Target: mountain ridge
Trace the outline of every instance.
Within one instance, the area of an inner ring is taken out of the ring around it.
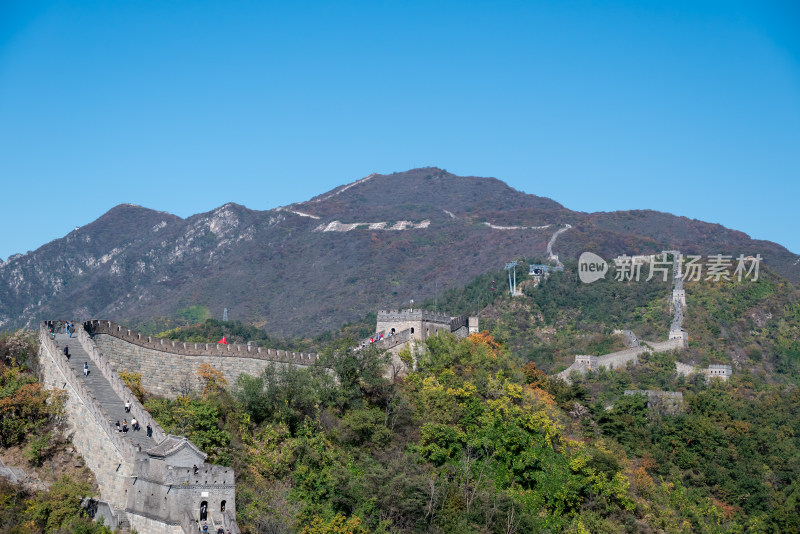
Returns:
[[[391,174],[373,174],[297,203],[261,211],[232,202],[185,218],[131,204],[115,206],[96,220],[29,253],[0,263],[0,329],[29,325],[45,317],[107,318],[140,327],[149,317],[172,317],[181,309],[200,304],[216,317],[227,307],[231,317],[262,325],[273,335],[307,335],[338,327],[381,307],[396,308],[413,299],[420,301],[437,291],[465,284],[475,276],[519,257],[545,257],[546,243],[557,229],[572,226],[558,237],[554,253],[574,258],[586,249],[610,258],[619,254],[652,253],[665,248],[679,248],[687,253],[761,254],[776,271],[794,283],[800,282],[799,257],[774,242],[750,239],[746,234],[719,225],[651,210],[585,213],[573,211],[550,199],[518,191],[496,178],[458,177],[434,166]]]

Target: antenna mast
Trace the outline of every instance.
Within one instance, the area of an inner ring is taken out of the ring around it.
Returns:
[[[518,264],[517,260],[512,262],[506,263],[505,270],[509,271],[508,275],[509,279],[509,285],[510,293],[512,297],[516,295],[516,267]],[[513,273],[513,280],[512,277],[512,271]]]

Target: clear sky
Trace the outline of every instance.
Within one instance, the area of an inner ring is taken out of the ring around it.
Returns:
[[[0,0],[0,258],[35,248],[97,218],[116,204],[128,202],[187,216],[233,201],[254,209],[267,209],[302,200],[373,172],[389,173],[432,164],[462,175],[494,176],[523,191],[553,198],[571,209],[586,211],[650,208],[722,224],[800,251],[800,1],[473,2],[401,1],[300,2],[100,1],[45,2]]]

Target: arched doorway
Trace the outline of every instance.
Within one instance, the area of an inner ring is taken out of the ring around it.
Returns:
[[[226,500],[222,500],[221,502],[220,511],[224,513],[226,509]]]

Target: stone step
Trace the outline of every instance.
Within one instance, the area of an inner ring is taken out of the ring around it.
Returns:
[[[117,534],[131,534],[131,529],[130,524],[126,514],[124,510],[116,509],[115,511],[117,515],[118,519],[118,525],[116,531]]]
[[[55,342],[59,352],[56,357],[64,358],[63,351],[64,346],[68,346],[70,353],[69,364],[75,371],[79,378],[91,391],[107,414],[109,419],[106,423],[110,425],[113,432],[116,421],[128,420],[129,430],[125,436],[134,445],[140,445],[145,450],[157,444],[152,438],[148,438],[144,427],[138,432],[132,430],[130,424],[131,419],[137,415],[134,411],[126,412],[124,407],[125,399],[120,398],[98,368],[83,349],[77,337],[69,338],[67,334],[56,334]],[[84,376],[84,363],[88,363],[89,371],[88,376]],[[130,400],[134,399],[131,392]]]

